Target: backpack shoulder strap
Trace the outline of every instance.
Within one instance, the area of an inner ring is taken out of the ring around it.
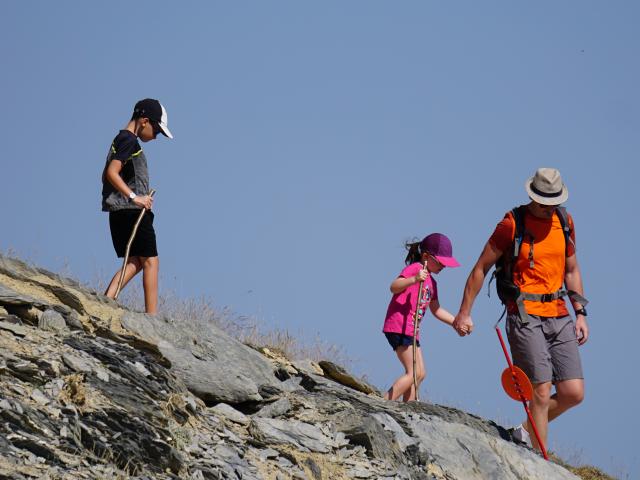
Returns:
[[[525,233],[525,205],[521,205],[517,207],[514,207],[511,211],[514,219],[515,227],[514,239],[513,254],[513,260],[517,259],[520,251],[520,247],[522,243]]]
[[[565,256],[568,256],[568,248],[570,244],[574,245],[575,249],[575,245],[571,237],[571,233],[572,233],[567,211],[565,207],[559,207],[556,209],[556,213],[559,219],[564,234],[565,240]]]

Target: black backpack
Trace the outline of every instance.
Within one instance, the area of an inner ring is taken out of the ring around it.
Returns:
[[[524,223],[527,205],[521,205],[511,210],[515,223],[515,229],[514,240],[509,250],[505,251],[496,263],[496,266],[489,283],[495,278],[498,297],[505,306],[509,303],[516,302],[519,297],[521,292],[519,287],[513,282],[513,267],[519,255],[522,243],[528,235],[531,247],[529,254],[530,267],[534,268],[534,239],[532,235],[526,231]],[[568,219],[568,214],[565,207],[557,207],[555,211],[558,217],[564,233],[565,241],[565,256],[568,252],[568,245],[573,243],[571,236],[571,230]],[[554,294],[549,294],[549,300],[545,300],[542,294],[542,301],[551,301]]]

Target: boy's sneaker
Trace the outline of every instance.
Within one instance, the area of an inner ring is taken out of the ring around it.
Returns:
[[[512,431],[512,435],[513,439],[520,443],[526,444],[527,446],[532,447],[530,436],[527,430],[521,424],[515,427],[514,427]]]

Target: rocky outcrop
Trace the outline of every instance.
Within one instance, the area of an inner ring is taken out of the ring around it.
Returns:
[[[239,403],[265,400],[279,391],[273,365],[263,356],[256,351],[235,341],[213,324],[203,328],[190,324],[188,319],[176,318],[169,318],[165,316],[151,317],[140,313],[126,312],[121,319],[122,327],[149,343],[156,345],[160,354],[170,363],[172,372],[182,380],[189,390],[206,402],[222,402]]]
[[[122,309],[114,302],[72,281],[12,259],[0,258],[0,479],[111,479],[115,478],[160,479],[461,479],[576,479],[569,471],[512,442],[507,431],[495,424],[453,408],[424,403],[404,404],[384,401],[373,387],[353,377],[343,369],[328,362],[299,361],[292,363],[267,348],[255,349],[239,343],[213,325],[197,325],[188,318],[152,317]]]

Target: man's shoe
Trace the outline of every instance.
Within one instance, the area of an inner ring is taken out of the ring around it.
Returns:
[[[527,446],[532,447],[530,436],[527,430],[521,424],[515,427],[514,427],[512,431],[512,435],[513,439],[520,443],[526,444]]]

